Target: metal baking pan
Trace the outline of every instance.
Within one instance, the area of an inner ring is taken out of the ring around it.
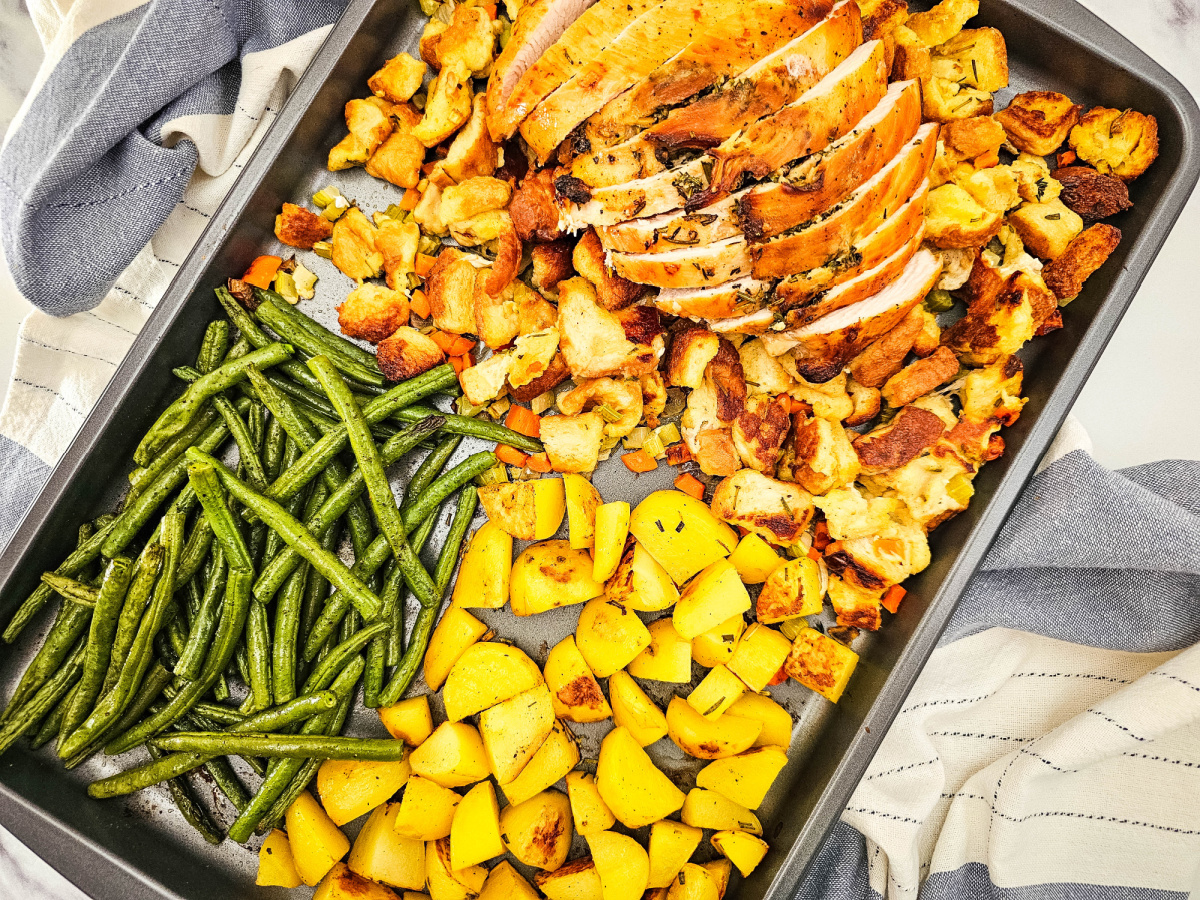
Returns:
[[[1024,351],[1028,405],[1019,422],[1005,433],[1009,451],[981,472],[971,508],[932,535],[933,565],[911,582],[905,604],[880,632],[857,639],[861,663],[842,701],[835,707],[794,684],[776,694],[796,717],[791,759],[761,811],[771,850],[763,864],[731,896],[777,900],[789,896],[838,816],[950,617],[965,587],[1114,331],[1197,181],[1200,111],[1180,82],[1073,0],[983,0],[975,25],[996,25],[1007,38],[1012,85],[998,99],[1033,88],[1062,90],[1079,103],[1137,109],[1158,117],[1162,156],[1132,187],[1133,208],[1112,221],[1125,233],[1122,245],[1065,313],[1065,329],[1033,342]],[[333,176],[324,169],[327,150],[344,132],[341,110],[346,99],[366,94],[365,80],[388,56],[414,46],[425,21],[412,0],[352,0],[152,316],[0,559],[0,619],[6,620],[39,579],[72,549],[77,522],[110,509],[120,493],[136,441],[177,389],[170,369],[193,361],[205,324],[220,312],[211,290],[274,242],[272,223],[282,201],[305,197],[332,180],[367,209],[383,209],[396,192],[358,170]],[[152,789],[123,801],[93,802],[84,793],[86,782],[130,763],[99,759],[66,773],[47,749],[33,754],[23,742],[0,759],[0,821],[58,871],[97,900],[209,900],[284,896],[285,891],[254,887],[256,854],[228,842],[217,849],[206,845]],[[505,611],[484,615],[500,635],[513,639],[537,659],[573,626],[574,614],[564,611],[518,621]],[[671,482],[669,468],[636,478],[612,462],[598,470],[595,481],[606,499],[636,499]],[[16,646],[0,648],[0,692],[6,697],[49,619],[45,615]],[[332,325],[332,307],[349,286],[324,260],[318,259],[320,318]],[[657,762],[686,788],[695,771],[668,740],[652,748]],[[595,759],[599,732],[578,727],[583,757]],[[380,730],[374,714],[361,711],[351,725],[363,733]],[[392,475],[399,485],[409,474],[403,464]]]

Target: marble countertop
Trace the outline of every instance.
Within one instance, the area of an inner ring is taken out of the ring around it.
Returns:
[[[1180,412],[1181,403],[1191,411],[1190,393],[1200,382],[1200,358],[1195,342],[1200,333],[1200,308],[1194,282],[1194,245],[1200,237],[1200,194],[1192,198],[1075,406],[1074,413],[1091,437],[1096,459],[1115,468],[1166,458],[1200,459],[1200,416]],[[1084,0],[1083,5],[1094,11],[1172,72],[1195,95],[1200,96],[1200,0]],[[37,34],[23,0],[0,0],[0,133],[7,127],[32,80],[41,55]],[[0,828],[0,898],[21,897],[25,900],[84,900],[84,895],[27,850],[11,835]],[[17,292],[0,259],[0,373],[10,372],[17,325],[30,307]]]

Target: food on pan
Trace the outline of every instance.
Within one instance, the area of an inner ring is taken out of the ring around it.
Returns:
[[[210,325],[195,367],[176,370],[186,387],[140,443],[124,509],[81,528],[79,546],[23,605],[4,636],[12,642],[57,592],[59,614],[0,719],[0,750],[26,734],[74,766],[96,751],[148,746],[151,762],[92,784],[93,797],[115,797],[164,781],[181,812],[210,841],[224,836],[181,776],[202,765],[238,813],[226,833],[242,843],[260,830],[259,885],[315,885],[320,900],[442,898],[720,897],[771,852],[758,811],[787,765],[798,691],[834,704],[854,688],[858,635],[883,628],[931,557],[929,532],[968,507],[980,466],[1004,454],[1003,430],[1022,414],[1023,346],[1063,325],[1067,305],[1120,246],[1121,230],[1105,220],[1131,208],[1130,186],[1158,156],[1157,122],[1136,110],[1086,109],[1061,92],[1027,91],[997,111],[993,94],[1009,83],[1004,35],[970,25],[977,0],[947,0],[913,15],[902,0],[533,0],[522,5],[421,1],[429,18],[416,52],[390,58],[342,109],[347,133],[328,150],[330,172],[362,167],[389,200],[368,210],[333,184],[278,211],[273,232],[281,245],[330,261],[263,254],[218,293],[228,317]],[[668,464],[673,487],[604,498],[590,478],[608,460],[605,474],[629,483]],[[390,739],[341,737],[359,680]],[[505,610],[571,624],[554,646],[526,647]],[[384,470],[432,443],[397,503]],[[453,495],[451,527],[432,572],[419,554]],[[658,742],[699,762],[693,789],[683,791]],[[343,338],[318,326],[301,302],[335,310]],[[231,768],[229,754],[272,760],[262,772]],[[463,436],[489,443],[451,466]],[[457,394],[451,413],[429,408],[437,392]],[[573,728],[597,728],[598,744],[581,748]],[[216,458],[233,441],[236,471]],[[353,843],[340,829],[366,816]],[[418,613],[405,628],[406,594]]]

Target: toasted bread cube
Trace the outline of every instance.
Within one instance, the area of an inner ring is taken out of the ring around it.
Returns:
[[[376,95],[398,104],[406,102],[420,89],[427,71],[426,64],[406,53],[401,53],[386,62],[383,68],[374,73],[368,80],[368,87]]]
[[[789,676],[835,703],[839,700],[857,664],[858,656],[853,650],[812,628],[806,628],[801,630],[793,642],[785,666]]]
[[[463,370],[459,377],[460,384],[466,397],[471,404],[476,406],[489,403],[501,394],[505,387],[507,376],[512,364],[512,357],[510,353],[504,352],[494,354],[482,363]]]
[[[572,247],[569,241],[554,241],[549,243],[537,244],[531,250],[532,271],[531,282],[538,291],[552,296],[557,294],[558,283],[574,275],[572,260]]]
[[[459,183],[471,177],[492,175],[496,170],[498,146],[491,140],[486,124],[486,97],[482,93],[473,98],[471,115],[465,126],[455,135],[446,157],[435,165],[430,177],[432,181],[439,182],[441,187]]]
[[[1057,299],[1049,289],[1024,272],[1017,272],[996,295],[973,305],[966,315],[947,330],[942,341],[958,354],[962,362],[968,365],[986,365],[1015,352],[1026,343],[1057,308]]]
[[[841,423],[820,417],[813,417],[796,428],[795,437],[796,460],[793,472],[794,480],[811,493],[822,494],[853,480],[858,474],[860,467],[857,455]]]
[[[1027,203],[1009,216],[1008,222],[1019,235],[1027,249],[1043,260],[1052,260],[1062,255],[1068,244],[1084,230],[1082,218],[1063,204],[1060,199],[1046,203]]]
[[[311,249],[316,242],[327,240],[332,234],[333,224],[323,217],[303,207],[284,202],[281,213],[276,217],[274,231],[277,238],[284,244],[302,249]]]
[[[870,631],[878,630],[881,624],[881,611],[882,591],[862,588],[835,577],[830,577],[828,584],[828,596],[837,616],[838,625]]]
[[[1119,244],[1122,236],[1119,229],[1103,223],[1098,223],[1074,238],[1061,255],[1044,268],[1043,276],[1048,287],[1062,303],[1074,298],[1082,289],[1084,283],[1108,258]]]
[[[967,29],[933,50],[932,69],[934,77],[943,78],[983,92],[994,92],[1007,87],[1009,78],[1006,44],[1002,33],[994,28]]]
[[[383,255],[376,246],[377,229],[356,206],[352,206],[334,223],[331,239],[333,264],[349,277],[357,281],[378,277],[382,270]]]
[[[546,416],[541,421],[541,438],[553,469],[558,472],[579,473],[592,471],[597,463],[603,438],[604,420],[597,412],[586,412],[575,415]]]
[[[343,333],[350,337],[377,343],[392,335],[399,327],[407,323],[409,316],[409,304],[404,294],[389,288],[369,283],[364,283],[355,288],[337,308],[339,325]]]
[[[1091,165],[1102,174],[1110,174],[1129,182],[1144,173],[1158,156],[1159,148],[1158,129],[1156,117],[1131,110],[1122,111],[1099,107],[1088,111],[1070,132],[1069,143],[1080,159]]]
[[[413,211],[413,221],[417,223],[424,232],[430,235],[443,236],[448,235],[448,228],[440,217],[441,188],[431,181],[423,189],[419,200]]]
[[[473,95],[470,73],[464,64],[456,63],[443,68],[430,86],[423,117],[412,131],[412,135],[426,147],[432,147],[440,143],[451,135],[470,118],[473,102]]]
[[[943,0],[928,11],[911,14],[905,23],[906,27],[913,31],[925,47],[933,47],[943,44],[960,32],[967,22],[978,13],[979,4],[977,0]]]
[[[461,66],[472,74],[482,73],[490,66],[495,39],[491,18],[484,8],[460,5],[455,8],[450,27],[441,33],[436,44],[436,55],[439,65],[443,68]]]
[[[1131,207],[1127,184],[1115,176],[1103,175],[1087,166],[1070,166],[1054,170],[1053,177],[1061,186],[1061,198],[1064,204],[1077,213],[1087,222],[1107,218]]]
[[[350,133],[329,151],[327,166],[330,171],[337,171],[366,164],[370,157],[394,129],[390,114],[390,104],[373,102],[376,98],[364,99],[354,99],[347,102],[344,111],[346,123]]]
[[[1020,203],[1019,184],[1015,174],[1009,166],[994,166],[974,173],[967,178],[959,181],[960,185],[974,198],[976,202],[990,213],[1003,214]]]
[[[443,221],[453,225],[485,212],[502,209],[508,204],[511,196],[511,188],[507,182],[490,176],[477,176],[447,187],[443,190],[440,212]]]
[[[1032,202],[1050,202],[1058,198],[1062,190],[1062,184],[1052,176],[1048,164],[1039,156],[1023,152],[1009,166],[1018,183],[1018,193],[1021,199]]]
[[[994,118],[1003,126],[1010,140],[1020,151],[1041,157],[1047,156],[1057,151],[1067,139],[1072,128],[1078,123],[1083,107],[1072,102],[1066,95],[1052,91],[1030,91],[1015,96],[1007,108],[995,114]]]
[[[949,348],[941,347],[928,358],[915,361],[890,378],[882,390],[882,396],[890,406],[902,407],[953,379],[959,371],[959,363],[953,352]]]
[[[955,81],[934,75],[922,84],[923,115],[927,120],[942,123],[948,123],[958,120],[991,115],[993,111],[993,99],[991,93],[973,88]]]
[[[1019,357],[1007,356],[986,367],[971,370],[965,377],[960,394],[963,416],[967,421],[979,424],[993,422],[1002,425],[1012,425],[1017,419],[1026,401],[1021,396],[1023,377],[1023,364]]]
[[[421,166],[424,160],[425,146],[411,133],[421,119],[421,114],[408,103],[393,107],[394,130],[372,154],[365,167],[368,174],[376,178],[380,178],[400,187],[408,189],[417,187],[421,176]]]
[[[448,247],[440,253],[426,278],[426,292],[430,306],[434,325],[441,330],[457,334],[472,333],[475,327],[474,295],[477,272],[476,268],[462,251]]]
[[[576,245],[573,255],[574,269],[595,287],[596,301],[602,308],[611,312],[623,309],[633,304],[646,292],[647,288],[617,275],[608,268],[605,261],[606,253],[594,228],[589,228]]]
[[[514,288],[512,284],[508,285],[495,295],[485,290],[490,270],[483,270],[484,277],[476,279],[474,304],[475,314],[475,332],[486,346],[495,351],[510,344],[519,332],[519,319],[518,308],[514,298]]]
[[[926,239],[937,247],[946,248],[968,248],[982,246],[998,231],[1003,223],[1003,214],[985,209],[963,188],[955,184],[944,184],[929,193],[927,198],[926,227]]]
[[[450,27],[449,23],[444,22],[437,18],[430,18],[423,29],[419,42],[419,57],[435,70],[441,68],[441,64],[438,59],[437,50],[441,37]]]
[[[406,326],[397,329],[388,337],[380,342],[377,347],[377,359],[381,369],[390,381],[397,382],[405,380],[441,364],[445,359],[444,353],[431,338],[414,328]]]
[[[396,291],[406,291],[408,287],[408,274],[415,272],[415,261],[420,239],[420,228],[413,222],[403,222],[393,219],[385,219],[377,229],[375,240],[376,247],[383,257],[383,266],[388,286]]]
[[[558,350],[559,336],[556,328],[549,328],[544,330],[520,335],[516,338],[514,348],[514,361],[508,377],[509,383],[512,387],[522,387],[541,377],[548,369]]]

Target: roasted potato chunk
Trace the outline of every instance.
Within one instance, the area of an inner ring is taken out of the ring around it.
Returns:
[[[959,370],[959,363],[953,352],[949,348],[942,346],[928,358],[915,361],[890,378],[882,389],[882,395],[889,405],[897,407],[904,406],[954,378]]]
[[[311,250],[315,242],[327,240],[332,234],[333,224],[323,217],[303,207],[284,202],[280,214],[276,216],[274,231],[278,240],[289,246]]]
[[[713,512],[718,518],[756,533],[773,543],[790,546],[797,542],[811,519],[813,511],[812,495],[797,485],[784,483],[751,469],[742,469],[722,481],[716,490],[710,505]]]
[[[1123,111],[1098,107],[1087,112],[1070,132],[1069,143],[1080,159],[1089,164],[1102,174],[1113,175],[1128,183],[1145,172],[1158,156],[1159,148],[1157,119],[1153,116],[1130,110]]]
[[[906,27],[912,30],[924,46],[933,47],[944,44],[960,32],[968,21],[978,13],[978,0],[943,0],[928,11],[911,14],[905,23]]]
[[[745,466],[763,473],[773,473],[780,453],[780,449],[790,429],[790,417],[781,399],[759,394],[746,399],[743,410],[732,423],[732,438],[740,459]]]
[[[385,219],[377,228],[376,247],[383,256],[383,266],[388,286],[397,291],[406,291],[408,287],[408,275],[415,271],[415,262],[420,236],[419,226],[412,222],[403,222],[393,219]]]
[[[511,189],[508,182],[489,176],[476,176],[446,187],[443,191],[440,212],[442,220],[453,225],[485,212],[503,209],[508,203],[511,196]]]
[[[377,102],[377,98],[364,99],[353,99],[347,102],[343,112],[350,133],[329,151],[327,166],[330,171],[337,171],[366,164],[374,152],[393,131],[393,123],[389,113],[391,105],[385,101]]]
[[[1060,199],[1046,203],[1027,203],[1009,216],[1008,223],[1019,235],[1026,248],[1043,260],[1053,260],[1062,254],[1068,245],[1083,229],[1082,218],[1063,204]]]
[[[1061,255],[1046,266],[1042,273],[1047,286],[1062,304],[1076,297],[1082,289],[1084,283],[1096,270],[1100,268],[1120,243],[1122,235],[1119,229],[1102,222],[1092,226],[1071,241]]]
[[[405,103],[421,88],[427,69],[426,64],[406,53],[401,53],[386,62],[384,66],[368,79],[368,87],[376,95],[397,104]]]
[[[404,326],[397,329],[387,338],[379,342],[376,350],[378,363],[385,375],[390,381],[397,382],[413,377],[442,363],[445,359],[444,353],[430,337],[411,327]]]
[[[421,118],[421,114],[408,103],[393,107],[394,130],[372,154],[365,167],[368,174],[405,189],[417,187],[421,176],[421,166],[424,160],[425,146],[411,133]]]
[[[995,114],[994,118],[1002,125],[1009,139],[1020,151],[1041,157],[1051,155],[1059,149],[1079,120],[1083,107],[1072,102],[1066,95],[1052,91],[1031,91],[1016,95],[1007,108]]]
[[[1057,169],[1053,173],[1053,178],[1061,184],[1061,201],[1084,220],[1093,222],[1131,208],[1127,186],[1121,179],[1108,175],[1103,175],[1086,166],[1071,166]]]
[[[818,417],[812,417],[802,425],[797,426],[795,441],[796,452],[795,481],[813,494],[824,494],[853,480],[860,471],[859,459],[842,425],[838,422]]]
[[[998,29],[988,27],[962,31],[932,51],[932,67],[933,77],[951,82],[980,91],[991,93],[1007,87],[1009,78],[1006,43],[1002,34]]]
[[[548,168],[543,168],[529,173],[521,182],[513,196],[509,210],[521,241],[547,242],[559,239],[563,234],[559,224],[559,214],[554,199],[553,172]]]
[[[384,258],[376,245],[377,229],[357,207],[352,206],[333,225],[331,241],[332,245],[331,258],[332,263],[349,277],[357,281],[378,277],[382,270]]]
[[[967,314],[943,333],[943,343],[957,354],[962,362],[968,365],[988,365],[1019,350],[1057,309],[1057,300],[1054,294],[1038,280],[1023,272],[1015,272],[995,294],[982,297],[971,305]]]
[[[573,415],[546,416],[542,419],[540,436],[553,469],[558,472],[571,473],[591,472],[597,464],[603,437],[605,421],[598,413],[586,412]]]
[[[350,337],[378,343],[391,335],[401,326],[407,323],[409,316],[409,304],[405,295],[389,288],[365,282],[353,290],[337,308],[339,325],[343,333]]]
[[[927,199],[926,226],[926,239],[936,247],[945,248],[967,248],[980,246],[988,241],[999,229],[1003,223],[1003,214],[986,209],[965,189],[955,184],[945,184],[930,192]]]
[[[609,270],[605,263],[605,251],[594,228],[589,228],[576,245],[573,254],[574,269],[595,286],[597,303],[603,308],[610,311],[621,310],[635,303],[646,291],[646,287],[616,275]]]
[[[429,302],[434,325],[441,330],[457,334],[471,333],[475,327],[475,316],[474,303],[477,269],[462,251],[448,247],[439,254],[426,279],[426,294]]]
[[[473,96],[470,73],[465,64],[459,62],[442,68],[430,87],[422,120],[412,129],[412,135],[426,147],[432,147],[440,143],[452,134],[470,118],[473,104]]]

